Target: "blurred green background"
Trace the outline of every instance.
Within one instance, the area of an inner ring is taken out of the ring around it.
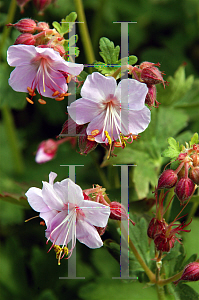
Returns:
[[[46,254],[50,246],[45,244],[44,227],[39,226],[39,218],[25,223],[23,221],[37,214],[27,206],[24,194],[30,186],[42,187],[41,180],[48,180],[48,174],[52,171],[57,172],[59,182],[68,176],[68,168],[59,166],[68,164],[85,165],[76,169],[76,181],[83,189],[88,188],[97,183],[101,185],[116,172],[111,171],[109,166],[100,170],[99,166],[105,153],[103,148],[99,146],[94,152],[86,157],[79,155],[69,142],[60,146],[56,159],[42,165],[35,164],[34,155],[39,143],[43,140],[56,137],[60,132],[66,117],[67,98],[61,102],[57,102],[52,99],[47,99],[47,105],[31,105],[26,102],[24,93],[14,92],[8,84],[9,75],[12,69],[7,65],[6,58],[7,48],[12,45],[19,34],[17,30],[11,29],[5,41],[2,33],[6,24],[7,15],[11,1],[0,1],[1,49],[0,82],[0,105],[1,111],[0,134],[0,194],[4,195],[0,202],[0,233],[1,243],[0,278],[1,300],[11,299],[20,300],[26,299],[57,300],[65,297],[69,299],[89,299],[93,300],[114,298],[115,300],[126,299],[136,299],[145,300],[156,299],[155,289],[151,288],[140,290],[146,285],[135,282],[127,284],[111,278],[119,276],[119,265],[105,248],[92,250],[81,244],[77,243],[77,276],[85,277],[85,280],[59,280],[59,277],[67,276],[67,260],[62,260],[61,266],[58,266],[53,250]],[[199,75],[199,0],[85,0],[83,3],[96,59],[100,61],[99,50],[99,39],[104,36],[110,39],[116,45],[120,45],[120,24],[114,24],[115,21],[130,21],[138,23],[129,25],[129,54],[138,56],[138,65],[143,61],[161,62],[161,70],[166,72],[165,78],[173,75],[180,65],[186,64],[185,71],[187,76],[192,75],[197,79]],[[48,7],[43,16],[39,16],[30,1],[22,15],[17,7],[13,23],[22,18],[28,17],[40,21],[46,21],[51,25],[54,20],[58,22],[76,8],[72,0],[58,0],[55,4]],[[188,114],[181,131],[195,132],[199,127],[197,115],[199,112],[197,104]],[[186,249],[197,252],[199,246],[191,233],[187,241]],[[87,63],[80,35],[77,45],[80,49],[80,55],[75,61],[81,63]],[[119,172],[114,186],[118,188],[115,198],[119,201]],[[16,140],[19,147],[20,163],[16,158],[17,149],[13,148]],[[196,211],[194,228],[198,228],[198,216]],[[107,182],[106,187],[111,189],[111,183]],[[110,238],[108,231],[103,238]],[[160,90],[159,95],[163,95],[164,91]],[[194,97],[198,102],[198,94]],[[170,136],[164,136],[165,141]],[[186,106],[182,112],[186,113]],[[191,119],[193,109],[195,113]],[[126,148],[122,155],[125,155]]]

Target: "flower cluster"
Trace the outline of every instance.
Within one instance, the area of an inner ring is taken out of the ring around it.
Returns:
[[[197,185],[199,184],[199,144],[195,144],[189,148],[183,150],[179,155],[177,159],[179,161],[179,165],[176,170],[168,169],[163,172],[159,177],[157,189],[162,189],[166,188],[169,189],[175,186],[175,192],[182,205],[183,205],[185,201],[189,199],[193,194]]]
[[[57,0],[34,0],[32,1],[38,12],[38,14],[43,15],[44,10],[52,3],[53,3]],[[32,0],[16,0],[17,4],[20,8],[22,14],[24,11],[24,7],[27,3],[31,1]]]
[[[52,243],[51,250],[52,246],[58,254],[59,264],[61,258],[66,254],[72,255],[72,252],[76,244],[76,238],[82,243],[91,248],[100,248],[103,244],[96,227],[104,228],[107,224],[110,213],[110,208],[98,202],[92,201],[85,197],[81,188],[71,180],[68,178],[59,182],[53,183],[58,174],[51,172],[49,175],[49,183],[44,181],[42,190],[32,186],[26,193],[27,198],[30,205],[35,211],[40,212],[39,216],[44,220],[47,227],[46,232],[47,243],[50,239]],[[71,249],[68,249],[68,243],[72,241]]]
[[[148,92],[146,96],[145,103],[150,107],[155,106],[153,107],[158,107],[160,103],[157,101],[156,96],[156,84],[162,83],[164,87],[168,83],[164,80],[162,75],[165,75],[164,72],[160,72],[158,68],[156,66],[160,67],[160,63],[155,64],[155,63],[148,62],[144,62],[139,65],[133,66],[135,67],[130,67],[129,72],[138,81],[146,83],[148,88]]]
[[[169,224],[168,225],[163,217],[165,212],[164,209],[163,204],[166,194],[167,196],[168,191],[164,194],[162,190],[158,198],[158,194],[157,192],[155,193],[156,197],[156,216],[153,218],[151,220],[148,227],[147,234],[150,238],[154,240],[154,243],[157,251],[160,251],[158,258],[161,257],[161,253],[164,252],[170,252],[171,248],[173,248],[176,240],[180,243],[180,239],[175,235],[180,233],[180,231],[189,232],[191,231],[189,230],[183,229],[188,226],[191,222],[187,224],[181,223],[183,224],[176,224],[174,223],[178,220],[177,216],[174,221]]]

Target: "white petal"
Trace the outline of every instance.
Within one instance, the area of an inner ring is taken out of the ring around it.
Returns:
[[[57,211],[53,210],[51,210],[47,212],[41,212],[40,214],[40,218],[42,218],[44,220],[47,227],[50,227],[51,222],[53,218],[57,215]]]
[[[100,102],[105,99],[111,95],[113,96],[115,94],[115,90],[117,85],[115,78],[111,77],[112,76],[106,77],[101,74],[97,72],[95,72],[90,75],[88,75],[82,87],[81,92],[81,96],[84,98],[90,99],[96,102]]]
[[[26,192],[25,196],[26,195],[28,199],[28,201],[30,205],[35,211],[40,212],[48,212],[50,209],[46,203],[44,202],[42,194],[42,190],[38,188],[34,187],[32,187]]]
[[[93,225],[100,227],[105,227],[107,224],[109,218],[110,212],[110,207],[108,206],[103,205],[103,204],[92,201],[86,200],[84,200],[81,204],[81,208],[85,216],[84,220],[87,222],[88,222]]]
[[[45,202],[51,209],[54,209],[60,211],[63,209],[64,205],[62,201],[53,188],[54,187],[50,184],[46,182],[43,182],[42,195]]]
[[[76,232],[77,238],[80,242],[84,244],[90,248],[99,248],[104,245],[95,227],[86,222],[82,220],[78,220],[76,224]]]
[[[54,172],[50,172],[49,177],[49,183],[52,184],[53,184],[55,179],[57,176],[58,175]]]
[[[77,205],[81,202],[82,202],[84,198],[82,189],[70,179],[68,178],[60,182],[56,182],[53,186],[54,189],[57,195],[59,195],[59,198],[62,199],[63,203],[65,204],[72,203]]]
[[[35,57],[36,53],[36,48],[32,45],[13,45],[8,48],[7,55],[7,60],[9,65],[12,66],[19,66],[23,65],[30,64],[31,59],[32,59]]]
[[[129,110],[129,132],[133,134],[134,135],[136,135],[144,131],[148,126],[150,122],[151,118],[151,113],[149,109],[145,106],[142,110],[137,111],[133,111]]]

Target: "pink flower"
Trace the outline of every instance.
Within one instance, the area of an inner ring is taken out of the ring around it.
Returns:
[[[66,83],[68,76],[71,80],[71,75],[75,76],[79,75],[82,70],[84,66],[82,64],[78,64],[67,62],[61,57],[59,53],[49,48],[44,48],[36,47],[32,45],[15,45],[9,47],[7,54],[7,60],[9,65],[17,67],[12,71],[9,80],[9,84],[15,91],[22,92],[29,92],[31,96],[34,96],[35,89],[37,89],[38,93],[43,96],[53,98],[60,99],[65,96],[68,89],[67,83]]]
[[[147,128],[150,122],[150,110],[145,105],[145,100],[148,90],[146,84],[137,81],[133,79],[123,79],[118,85],[114,77],[106,77],[97,72],[88,75],[81,89],[81,94],[82,98],[75,101],[68,107],[68,111],[71,118],[79,125],[89,123],[87,129],[87,135],[94,138],[97,143],[102,143],[111,144],[119,139],[120,144],[123,144],[127,137],[129,138],[142,132]],[[121,103],[122,95],[128,95],[128,104]]]
[[[62,245],[63,250],[72,239],[72,247],[69,251],[70,257],[76,244],[76,238],[82,243],[91,248],[97,248],[102,247],[103,243],[95,227],[93,226],[102,227],[106,227],[110,213],[110,209],[108,206],[88,200],[84,200],[83,190],[71,180],[68,178],[54,184],[54,180],[58,174],[51,172],[49,175],[49,183],[44,181],[42,190],[35,187],[31,187],[26,194],[29,203],[35,211],[40,212],[40,216],[45,222],[47,227],[46,232],[46,238],[52,242],[53,244],[51,248],[55,245]]]

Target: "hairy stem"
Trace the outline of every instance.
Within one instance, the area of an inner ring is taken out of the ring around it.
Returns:
[[[74,0],[75,6],[76,11],[78,16],[78,21],[83,23],[81,23],[80,22],[79,27],[81,38],[81,40],[83,44],[84,50],[88,64],[92,64],[95,60],[95,57],[91,41],[89,33],[87,24],[84,10],[82,0]]]

